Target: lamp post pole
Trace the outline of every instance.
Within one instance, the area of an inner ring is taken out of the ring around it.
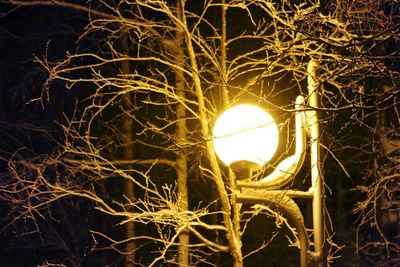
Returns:
[[[317,267],[321,267],[325,266],[324,255],[324,209],[323,204],[324,202],[323,185],[320,162],[320,137],[319,124],[317,114],[318,105],[317,80],[317,69],[318,65],[316,61],[311,60],[308,65],[307,71],[308,73],[308,100],[311,111],[307,114],[310,132],[310,136],[311,142],[310,146],[311,168],[311,185],[313,193],[312,203],[313,215],[314,245],[314,251],[320,259]]]

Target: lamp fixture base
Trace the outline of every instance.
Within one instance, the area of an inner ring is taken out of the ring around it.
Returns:
[[[240,160],[242,161],[237,161],[230,164],[230,167],[234,172],[237,180],[249,180],[253,177],[253,173],[257,170],[260,169],[260,165],[256,163],[244,160]]]

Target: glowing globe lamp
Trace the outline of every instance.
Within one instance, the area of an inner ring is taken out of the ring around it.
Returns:
[[[278,130],[274,120],[271,115],[264,110],[256,106],[247,104],[243,104],[232,107],[221,114],[216,121],[213,131],[213,144],[215,152],[221,161],[228,166],[238,162],[249,162],[260,168],[274,156],[279,141]]]

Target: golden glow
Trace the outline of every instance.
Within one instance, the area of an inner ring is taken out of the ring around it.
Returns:
[[[213,143],[215,151],[220,160],[229,166],[234,162],[246,160],[257,164],[261,167],[273,157],[277,148],[279,140],[279,136],[278,130],[273,118],[264,110],[256,106],[244,104],[232,107],[220,115],[215,124],[213,131],[214,138]]]

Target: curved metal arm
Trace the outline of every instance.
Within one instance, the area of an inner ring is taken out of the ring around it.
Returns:
[[[297,204],[290,198],[286,196],[284,191],[278,193],[272,194],[269,192],[265,192],[258,190],[247,189],[243,192],[236,195],[237,202],[245,203],[250,204],[263,204],[281,213],[284,218],[286,218],[291,226],[295,227],[297,233],[297,237],[299,241],[300,257],[300,267],[307,267],[307,257],[309,249],[309,242],[302,214]]]
[[[248,187],[268,189],[275,189],[284,186],[293,181],[294,178],[300,169],[304,161],[305,157],[306,129],[305,112],[300,110],[304,103],[304,97],[299,96],[296,98],[295,109],[296,110],[295,117],[295,128],[296,136],[295,141],[296,143],[295,154],[290,156],[282,161],[278,165],[272,173],[258,181],[250,182],[246,182],[238,181],[237,184],[238,187]]]

